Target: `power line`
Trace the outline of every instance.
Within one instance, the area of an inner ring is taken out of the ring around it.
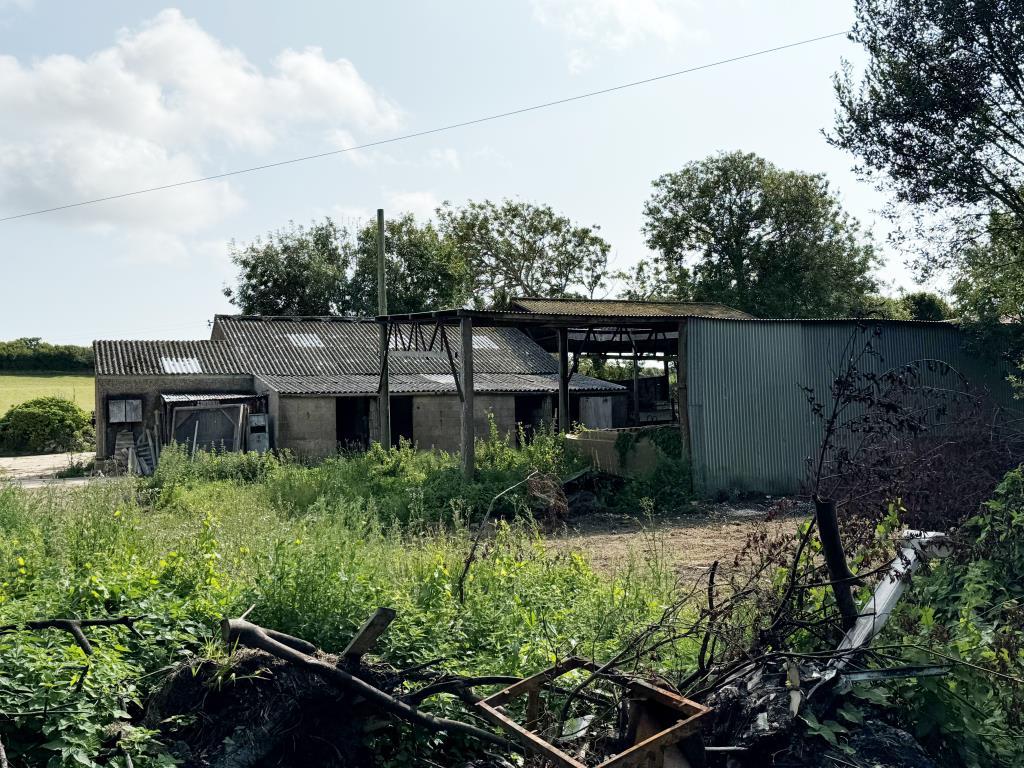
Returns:
[[[139,195],[206,182],[313,160],[359,150],[367,149],[480,124],[615,92],[727,64],[802,46],[848,34],[849,29],[711,62],[668,73],[508,111],[348,147],[182,181],[12,215],[0,218],[0,223],[23,218]]]

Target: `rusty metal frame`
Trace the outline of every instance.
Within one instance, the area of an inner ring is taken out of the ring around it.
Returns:
[[[539,691],[563,675],[577,669],[584,669],[607,678],[625,687],[634,700],[651,703],[679,713],[680,719],[671,726],[646,737],[593,768],[624,768],[643,765],[659,765],[665,749],[695,735],[701,728],[701,719],[709,713],[710,709],[670,691],[628,676],[611,668],[605,669],[593,662],[573,656],[546,670],[517,682],[478,702],[476,706],[482,716],[505,731],[528,750],[545,758],[559,768],[590,768],[545,740],[527,727],[515,721],[501,710],[504,705],[524,695],[528,695],[527,719],[531,722],[536,718]]]
[[[574,375],[578,372],[579,363],[584,349],[592,334],[593,328],[588,327],[585,335],[578,345],[574,356],[572,365],[569,374],[570,382]]]

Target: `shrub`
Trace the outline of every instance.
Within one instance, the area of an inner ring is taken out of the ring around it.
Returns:
[[[85,449],[92,443],[93,437],[89,415],[75,403],[65,398],[54,396],[48,396],[27,401],[11,407],[0,420],[0,444],[9,451],[41,453]]]
[[[919,738],[934,753],[946,756],[948,764],[980,768],[987,765],[1024,765],[1024,688],[1019,681],[1024,677],[1024,469],[1017,469],[1007,474],[991,501],[956,534],[954,555],[936,564],[931,572],[915,580],[915,592],[901,602],[896,620],[898,641],[910,650],[903,653],[913,664],[949,663],[949,675],[903,682],[897,689],[906,715]]]
[[[656,448],[656,462],[650,470],[642,475],[626,478],[620,489],[613,495],[611,505],[614,510],[623,514],[635,515],[644,509],[657,513],[673,513],[688,507],[694,497],[692,489],[691,468],[689,462],[682,458],[682,445],[680,432],[677,426],[654,426],[620,433],[615,445],[621,463],[625,465],[627,455],[641,438],[647,438]]]
[[[496,495],[535,473],[563,478],[584,466],[581,459],[566,451],[564,437],[546,427],[538,429],[530,442],[516,448],[510,435],[500,434],[492,418],[488,437],[477,442],[475,479],[466,481],[457,455],[439,451],[419,451],[405,440],[398,447],[386,448],[376,443],[365,453],[341,454],[314,466],[305,466],[284,455],[197,452],[191,457],[183,447],[165,447],[150,485],[159,490],[160,505],[166,506],[181,495],[175,489],[209,481],[228,480],[240,483],[258,483],[271,504],[295,514],[305,512],[317,501],[329,506],[358,504],[384,522],[423,523],[470,521],[480,518]],[[511,517],[528,509],[532,499],[524,483],[500,499],[493,512],[498,516]]]

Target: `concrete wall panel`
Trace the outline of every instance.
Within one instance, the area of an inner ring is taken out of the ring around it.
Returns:
[[[415,396],[413,406],[413,435],[417,446],[422,449],[433,449],[455,452],[460,451],[461,419],[461,402],[456,395],[437,396]],[[515,405],[514,396],[477,394],[474,399],[474,423],[478,438],[485,438],[488,433],[488,415],[493,414],[500,434],[515,434]]]
[[[296,397],[280,396],[277,409],[276,426],[277,448],[289,450],[298,457],[305,459],[319,459],[334,455],[337,451],[336,424],[336,403],[334,397]]]

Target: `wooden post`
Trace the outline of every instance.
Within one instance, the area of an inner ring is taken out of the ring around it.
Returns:
[[[676,418],[674,401],[671,396],[670,377],[670,371],[669,358],[666,352],[666,355],[663,360],[663,370],[666,381],[666,389],[667,397],[669,401],[671,418],[674,420]]]
[[[688,407],[688,391],[687,358],[688,349],[687,336],[687,325],[685,321],[678,323],[677,376],[677,396],[681,443],[681,459],[685,461],[692,461],[692,449]]]
[[[475,464],[475,433],[474,410],[473,341],[473,322],[471,317],[463,317],[461,321],[462,387],[463,391],[462,414],[461,454],[464,474],[467,479],[473,479]]]
[[[564,434],[568,433],[570,425],[569,408],[569,376],[568,353],[568,328],[557,328],[559,382],[558,401],[558,421],[559,431]]]
[[[379,416],[379,441],[381,445],[387,447],[391,445],[390,422],[389,367],[389,330],[387,322],[380,324],[380,348],[381,371],[380,390],[378,394]],[[387,315],[387,304],[385,258],[385,230],[383,209],[377,209],[377,261],[378,315],[382,316]]]
[[[358,666],[360,658],[371,650],[379,636],[383,634],[398,615],[394,609],[387,607],[379,607],[371,617],[366,621],[341,654],[350,665]]]
[[[638,357],[635,344],[632,351],[632,363],[633,367],[632,380],[632,395],[634,426],[641,426],[640,411],[639,384],[639,374]]]
[[[850,571],[846,560],[839,529],[835,502],[814,496],[814,500],[819,537],[832,588],[842,618],[844,630],[850,630],[857,621],[859,613],[853,598],[854,577]]]

